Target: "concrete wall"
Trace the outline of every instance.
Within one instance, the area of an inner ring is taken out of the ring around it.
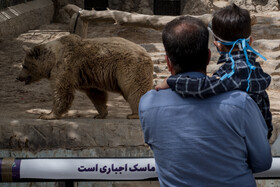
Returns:
[[[41,25],[50,23],[53,18],[54,10],[54,6],[52,0],[36,0],[25,3],[24,3],[9,7],[5,9],[0,12],[0,39],[3,38],[12,37],[24,32],[25,32],[31,29],[34,29]]]

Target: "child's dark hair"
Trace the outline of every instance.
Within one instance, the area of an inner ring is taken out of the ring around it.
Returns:
[[[215,35],[219,37],[224,40],[231,41],[236,41],[237,39],[244,38],[248,38],[251,34],[251,20],[249,11],[241,8],[236,5],[234,3],[221,9],[215,12],[213,16],[212,23],[212,29]]]

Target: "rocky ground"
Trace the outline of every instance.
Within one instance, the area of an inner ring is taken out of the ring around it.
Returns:
[[[53,40],[68,34],[68,24],[63,24],[54,23],[42,26],[36,30],[31,30],[16,37],[4,39],[0,42],[0,82],[1,86],[0,93],[0,122],[1,126],[0,135],[1,149],[10,151],[1,153],[0,157],[13,156],[13,148],[18,151],[26,150],[33,152],[26,154],[17,154],[24,156],[30,154],[34,156],[36,152],[53,147],[59,148],[59,142],[54,143],[56,140],[49,140],[39,141],[38,137],[44,139],[48,138],[42,129],[48,127],[50,122],[37,119],[40,114],[50,112],[52,105],[52,100],[50,87],[48,80],[43,80],[37,83],[26,86],[21,82],[17,81],[16,78],[20,70],[24,55],[22,45],[32,46]],[[265,15],[257,15],[257,22],[253,27],[253,35],[255,39],[254,47],[269,59],[265,62],[260,60],[265,71],[271,74],[273,79],[268,91],[271,103],[271,109],[273,116],[274,131],[271,141],[273,149],[273,153],[276,157],[280,155],[280,141],[275,141],[280,133],[280,100],[279,100],[280,88],[280,13],[276,12]],[[126,115],[130,113],[130,109],[128,105],[120,95],[116,94],[110,94],[109,107],[109,114],[106,120],[96,120],[92,117],[97,113],[90,101],[84,94],[77,92],[75,99],[70,111],[65,115],[63,119],[52,122],[52,132],[54,132],[56,126],[63,125],[66,119],[70,125],[73,124],[67,138],[78,138],[70,132],[75,131],[75,124],[89,124],[97,122],[107,125],[116,135],[117,127],[114,130],[111,124],[119,124],[120,129],[124,124],[132,123],[132,128],[138,128],[137,133],[139,133],[139,120],[125,120]],[[164,60],[164,51],[161,41],[161,32],[152,29],[131,27],[127,27],[111,24],[102,23],[96,24],[92,23],[89,27],[88,34],[89,38],[94,37],[119,36],[130,40],[143,46],[150,54],[154,62],[154,82],[155,84],[169,75]],[[212,44],[210,48],[213,54],[208,71],[210,76],[218,67],[215,63],[218,57]],[[39,134],[34,141],[38,141],[35,147],[30,146],[30,135],[29,131],[35,132]],[[129,138],[133,139],[133,129],[127,130],[130,134],[123,141],[131,141]],[[142,139],[138,139],[131,142],[144,147]],[[113,145],[117,143],[113,139],[106,143]],[[96,131],[94,134],[99,137],[103,135]],[[127,154],[123,154],[118,152],[120,156],[130,156]],[[95,145],[98,144],[98,139],[94,139]],[[146,156],[151,153],[148,152],[142,155]],[[105,152],[100,156],[107,156]],[[67,146],[67,141],[62,143]],[[23,124],[28,124],[25,128]],[[14,126],[18,128],[8,128]],[[104,144],[104,141],[99,140]]]

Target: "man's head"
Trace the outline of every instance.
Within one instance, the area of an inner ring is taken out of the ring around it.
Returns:
[[[209,33],[206,27],[202,21],[196,18],[188,16],[183,16],[173,20],[166,25],[163,31],[162,35],[162,39],[166,52],[168,64],[171,62],[175,74],[183,72],[198,71],[205,71],[210,58],[209,55],[208,43]]]
[[[235,41],[238,39],[244,38],[248,38],[251,34],[251,20],[249,11],[246,10],[239,7],[234,4],[227,6],[217,11],[213,14],[212,25],[212,29],[215,35],[224,40],[231,41]]]

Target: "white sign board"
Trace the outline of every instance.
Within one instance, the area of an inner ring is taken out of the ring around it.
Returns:
[[[78,179],[85,180],[87,179],[94,180],[142,180],[152,178],[156,178],[157,176],[155,169],[155,163],[154,158],[122,158],[118,159],[114,158],[110,159],[109,158],[103,159],[88,159],[82,158],[84,159],[22,159],[20,166],[20,178],[23,179],[69,179],[73,180]]]

